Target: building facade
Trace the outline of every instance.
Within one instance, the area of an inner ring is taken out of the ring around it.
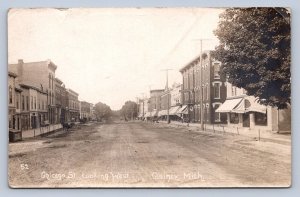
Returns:
[[[21,102],[22,126],[22,130],[34,129],[45,126],[48,124],[47,101],[47,93],[44,91],[38,88],[28,85],[24,84],[20,84],[21,90],[22,88]]]
[[[79,102],[80,108],[80,119],[91,120],[92,116],[91,115],[91,108],[92,104],[85,101],[81,101]]]
[[[68,116],[68,121],[72,121],[75,122],[79,121],[80,117],[79,101],[78,98],[79,94],[73,90],[69,89],[67,89],[67,98],[68,112],[67,110]]]
[[[226,100],[217,110],[218,112],[223,113],[227,115],[227,122],[228,126],[242,128],[252,130],[258,130],[258,129],[270,131],[290,131],[291,119],[291,108],[289,107],[286,109],[278,109],[274,107],[269,106],[265,106],[258,103],[258,99],[253,96],[248,96],[246,91],[242,88],[238,88],[230,83],[226,81],[227,91],[227,96]]]
[[[164,92],[164,89],[158,89],[154,90],[150,90],[150,98],[149,98],[147,103],[148,111],[149,112],[145,113],[145,118],[149,119],[151,118],[153,119],[158,117],[158,113],[161,109],[161,96]]]
[[[9,64],[9,71],[16,73],[18,77],[17,80],[19,84],[25,84],[29,86],[34,87],[39,89],[47,94],[47,106],[48,112],[47,116],[50,124],[55,124],[57,119],[55,111],[56,111],[55,98],[55,72],[57,67],[51,60],[36,62],[24,62],[20,59],[17,64]],[[27,102],[26,96],[25,99]]]
[[[168,114],[169,116],[169,120],[181,120],[181,115],[182,109],[181,111],[182,106],[181,99],[181,88],[182,88],[181,84],[175,83],[174,83],[171,88],[165,90],[161,95],[161,108],[158,114],[162,120],[168,120]]]
[[[226,99],[226,89],[225,78],[219,74],[221,62],[215,60],[211,55],[211,51],[205,51],[199,56],[198,56],[182,68],[180,70],[183,79],[182,90],[182,105],[183,103],[182,115],[185,120],[189,122],[201,122],[201,114],[203,114],[203,122],[207,124],[215,124],[224,123],[226,120],[226,116],[219,113],[215,111]],[[202,103],[202,107],[200,106]]]
[[[16,129],[16,122],[20,121],[19,120],[19,118],[17,118],[17,110],[19,107],[19,103],[20,105],[18,98],[19,95],[17,90],[16,87],[16,79],[17,75],[16,74],[12,72],[8,72],[8,110],[9,128],[12,129]],[[17,127],[18,129],[18,125],[17,123]]]

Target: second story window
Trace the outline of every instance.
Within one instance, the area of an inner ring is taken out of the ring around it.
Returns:
[[[25,98],[23,94],[22,97],[22,110],[25,110],[25,100],[24,102]]]
[[[37,106],[36,105],[36,97],[34,97],[34,108],[35,110]]]
[[[19,101],[20,97],[19,99],[19,94],[17,94],[16,99],[16,108],[19,109]]]
[[[13,99],[12,96],[13,98],[12,92],[12,88],[10,85],[9,90],[9,103],[12,104],[13,103]]]
[[[213,64],[214,72],[214,78],[216,79],[220,79],[220,63],[217,63],[217,62]]]
[[[31,109],[33,109],[33,96],[31,96]]]
[[[26,96],[26,105],[28,111],[29,109],[29,96]]]

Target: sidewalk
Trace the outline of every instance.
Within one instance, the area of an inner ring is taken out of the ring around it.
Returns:
[[[59,129],[63,127],[62,126],[61,124],[54,124],[56,125],[51,125],[47,126],[34,129],[26,130],[22,131],[22,139],[32,138],[38,136],[54,131]]]
[[[251,130],[250,128],[246,128],[230,127],[226,125],[211,125],[205,124],[204,127],[204,131],[219,134],[225,134],[240,135],[252,138],[257,140],[273,142],[283,144],[290,144],[291,142],[291,135],[290,133],[286,134],[274,133],[274,131],[258,130]],[[198,123],[184,123],[173,121],[169,124],[168,125],[166,121],[160,121],[158,122],[166,125],[170,127],[182,127],[189,128],[189,130],[193,131],[204,132],[202,131],[200,129],[200,124]]]

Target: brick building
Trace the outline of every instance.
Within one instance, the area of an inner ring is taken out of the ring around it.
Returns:
[[[215,60],[211,55],[211,51],[205,51],[199,56],[198,56],[182,68],[180,70],[183,78],[182,93],[182,109],[181,109],[183,118],[190,122],[200,122],[201,118],[201,109],[200,105],[202,99],[203,118],[203,122],[208,124],[217,123],[221,123],[226,121],[226,116],[219,113],[215,111],[226,99],[226,93],[225,78],[219,75],[221,62]],[[202,95],[200,94],[202,89]]]

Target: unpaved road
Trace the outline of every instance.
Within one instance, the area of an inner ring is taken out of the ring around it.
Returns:
[[[186,128],[171,128],[161,124],[134,122],[118,122],[109,124],[96,124],[82,127],[77,130],[67,132],[59,132],[50,136],[23,142],[9,144],[9,183],[11,187],[191,187],[232,187],[236,186],[245,187],[250,186],[254,187],[271,186],[289,186],[291,177],[291,161],[290,144],[266,142],[258,142],[246,137],[215,134],[207,132],[198,132],[190,131]]]

